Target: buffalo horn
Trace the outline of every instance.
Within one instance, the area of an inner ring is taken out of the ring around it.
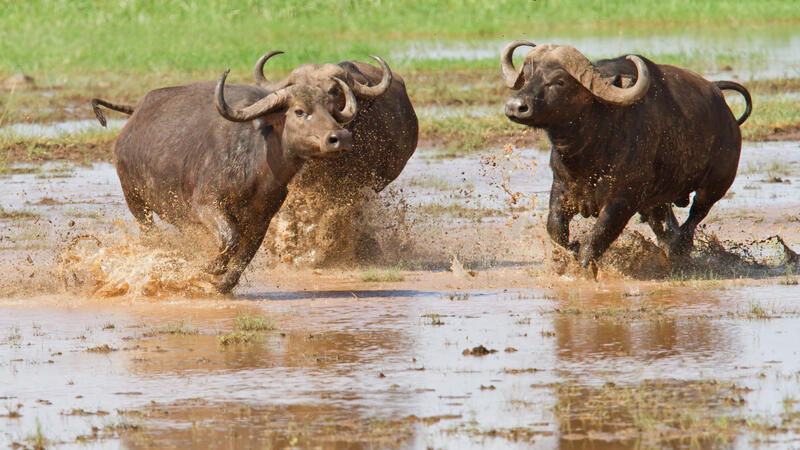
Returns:
[[[289,92],[284,89],[269,94],[253,104],[242,109],[232,109],[226,102],[224,98],[224,85],[230,69],[227,69],[218,82],[215,91],[215,105],[217,110],[221,116],[228,120],[236,122],[244,122],[252,120],[284,106],[289,98]]]
[[[577,49],[567,46],[560,46],[553,49],[554,56],[565,70],[595,96],[605,102],[620,106],[626,106],[636,102],[644,96],[649,88],[650,78],[646,64],[640,57],[628,54],[627,59],[633,62],[637,69],[637,80],[635,84],[627,88],[620,88],[613,85],[613,78],[603,77],[593,64],[581,53]]]
[[[521,46],[526,46],[535,47],[536,45],[528,41],[518,40],[510,43],[501,51],[501,72],[507,86],[508,87],[516,90],[521,88],[524,83],[523,70],[524,66],[517,71],[514,66],[513,61],[513,54],[516,49]]]
[[[381,58],[371,54],[370,57],[376,60],[380,65],[382,69],[382,79],[376,86],[370,86],[353,81],[353,89],[358,96],[369,99],[380,96],[388,90],[392,81],[392,73],[387,63]]]
[[[339,78],[335,77],[331,77],[340,87],[345,96],[346,101],[342,111],[334,109],[334,115],[339,123],[345,124],[353,120],[357,112],[357,105],[355,96],[352,89],[343,81]]]
[[[263,72],[263,67],[267,60],[276,55],[283,54],[283,51],[272,51],[266,53],[259,58],[253,69],[253,75],[257,85],[262,88],[271,92],[275,92],[288,86],[288,77],[278,82],[273,83],[266,79]]]

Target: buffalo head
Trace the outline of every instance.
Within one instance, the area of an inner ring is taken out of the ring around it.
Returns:
[[[353,91],[357,97],[365,99],[375,98],[385,93],[389,88],[392,82],[392,72],[388,65],[382,58],[373,55],[369,55],[380,64],[382,71],[382,77],[380,82],[374,86],[370,86],[360,83],[352,78],[351,74],[342,66],[335,64],[327,64],[319,65],[308,63],[295,68],[286,78],[276,82],[269,82],[263,74],[263,67],[268,59],[284,52],[278,51],[272,51],[263,55],[257,62],[253,70],[253,74],[256,82],[259,86],[269,91],[276,91],[292,85],[315,85],[336,99],[339,105],[343,105],[344,99],[343,92],[333,80],[335,78],[344,81]]]
[[[630,105],[643,97],[647,92],[650,82],[647,67],[642,59],[633,55],[626,57],[637,65],[638,77],[635,85],[625,88],[615,86],[612,79],[602,77],[593,64],[581,53],[573,47],[548,44],[538,46],[526,41],[514,41],[506,46],[501,53],[501,70],[506,84],[509,88],[519,91],[506,101],[505,113],[512,121],[530,126],[543,127],[568,123],[576,118],[589,105],[596,101],[622,106]],[[516,71],[512,59],[514,50],[521,46],[534,47],[527,55],[521,68]]]
[[[272,92],[253,104],[240,109],[231,108],[224,99],[224,84],[229,71],[225,71],[218,83],[215,92],[215,105],[220,115],[228,120],[236,122],[258,121],[256,126],[273,125],[280,135],[281,146],[288,155],[304,159],[335,156],[352,148],[352,133],[341,126],[353,120],[357,112],[357,106],[354,94],[345,82],[337,78],[332,78],[331,83],[338,85],[344,97],[344,106],[340,109],[335,100],[320,88],[303,84],[283,87]]]

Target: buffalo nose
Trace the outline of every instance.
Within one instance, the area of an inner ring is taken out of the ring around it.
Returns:
[[[526,102],[519,98],[511,98],[506,102],[505,107],[505,114],[510,117],[521,119],[525,119],[530,117],[532,113],[530,106]]]
[[[331,152],[344,151],[350,150],[352,146],[352,133],[347,130],[337,130],[328,134],[325,140],[325,151]]]

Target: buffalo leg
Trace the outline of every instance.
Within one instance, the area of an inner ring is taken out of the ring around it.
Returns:
[[[240,234],[236,225],[226,213],[210,207],[196,207],[200,221],[212,235],[217,242],[219,251],[216,257],[204,267],[205,272],[215,275],[220,275],[226,271],[230,258],[236,251],[240,243]]]
[[[705,189],[697,189],[691,208],[689,216],[685,222],[679,227],[679,232],[673,241],[670,247],[670,257],[684,257],[690,252],[693,246],[693,239],[696,228],[699,224],[707,215],[712,207],[725,193],[716,192],[710,193]]]
[[[659,243],[662,247],[667,248],[674,239],[678,232],[677,221],[672,210],[671,204],[666,204],[657,206],[642,214],[653,232],[656,236]]]
[[[567,204],[566,194],[560,183],[554,180],[551,191],[549,206],[549,210],[546,227],[549,235],[553,241],[562,247],[577,254],[579,245],[577,242],[570,244],[569,239],[569,225],[575,213]]]
[[[260,226],[252,226],[245,234],[238,249],[231,257],[227,270],[217,283],[216,288],[220,293],[227,293],[235,287],[239,280],[243,272],[256,254],[262,243],[268,227],[259,225]],[[266,221],[261,221],[257,223],[263,223]]]
[[[150,235],[155,229],[155,224],[152,211],[134,190],[130,189],[123,189],[124,196],[128,207],[137,222],[141,234],[145,236]]]
[[[620,234],[636,211],[625,199],[615,199],[606,204],[602,209],[595,224],[592,229],[588,244],[580,249],[579,257],[579,261],[582,267],[591,270],[593,276],[596,276],[597,269],[596,265],[596,261]]]
[[[665,220],[666,230],[673,234],[673,236],[680,232],[678,220],[675,215],[671,204],[666,204],[666,213]]]

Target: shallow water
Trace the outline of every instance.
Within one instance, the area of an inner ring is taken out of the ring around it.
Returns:
[[[0,300],[0,446],[34,443],[38,428],[50,446],[149,447],[256,447],[296,445],[495,448],[672,445],[682,447],[721,443],[739,448],[793,446],[800,426],[796,413],[800,384],[796,324],[800,317],[800,291],[792,274],[748,280],[716,276],[637,281],[611,273],[595,283],[549,273],[540,252],[520,262],[508,250],[529,245],[521,237],[541,232],[551,177],[546,152],[534,149],[492,151],[461,158],[439,158],[433,150],[420,149],[397,182],[411,211],[451,203],[487,214],[474,217],[434,216],[416,237],[425,247],[440,247],[449,262],[452,241],[474,240],[484,246],[480,255],[504,263],[477,267],[477,273],[400,269],[405,280],[387,283],[361,281],[361,269],[304,269],[253,262],[232,298],[185,296],[165,292],[155,298],[136,292],[106,297],[53,288],[24,291]],[[105,244],[123,245],[133,227],[112,165],[46,166],[37,172],[4,176],[0,194],[5,211],[33,211],[38,219],[0,219],[0,257],[11,280],[53,282],[52,261],[74,235],[99,235]],[[739,242],[780,234],[791,248],[800,249],[800,229],[792,219],[800,211],[795,189],[800,180],[800,142],[746,144],[732,196],[717,203],[706,230]],[[217,336],[231,332],[243,310],[274,320],[275,329],[256,333],[252,342],[230,346],[219,344]],[[688,425],[660,412],[677,406],[696,415]],[[513,210],[502,184],[510,191],[524,193]],[[481,345],[495,352],[480,356],[463,353]],[[762,182],[778,169],[782,182]],[[647,228],[632,221],[629,227],[650,236]],[[34,238],[19,238],[27,229],[41,234]],[[604,425],[586,425],[603,416]]]
[[[0,367],[0,397],[19,405],[20,418],[0,418],[0,444],[20,442],[34,434],[37,421],[48,440],[70,442],[82,435],[91,436],[92,425],[102,429],[131,420],[120,411],[144,411],[150,408],[174,408],[172,417],[139,419],[140,430],[108,435],[99,442],[128,445],[145,436],[152,445],[164,444],[181,435],[181,428],[192,426],[191,407],[249,406],[255,413],[267,406],[314,406],[297,423],[334,411],[332,422],[361,417],[391,421],[409,416],[450,418],[416,428],[406,444],[443,446],[457,438],[463,446],[478,448],[498,441],[485,433],[519,427],[531,429],[537,446],[555,446],[567,432],[551,410],[561,401],[556,387],[572,381],[584,386],[635,385],[646,379],[662,379],[670,382],[731,381],[746,392],[743,405],[733,412],[738,418],[780,415],[784,399],[797,394],[798,346],[792,335],[798,311],[796,286],[736,286],[721,290],[666,289],[656,294],[621,298],[617,287],[573,286],[546,299],[542,290],[470,291],[464,300],[451,300],[446,292],[377,290],[303,291],[241,292],[250,300],[134,301],[96,302],[79,299],[3,301],[0,328],[18,335],[0,344],[4,362]],[[254,310],[273,318],[277,330],[265,332],[257,343],[228,348],[218,345],[215,334],[232,329],[233,318],[241,309]],[[637,307],[647,301],[664,305],[664,317],[597,318],[554,312],[566,305]],[[770,298],[771,309],[785,311],[780,318],[757,320],[726,315],[748,310],[753,298]],[[159,334],[158,330],[182,320],[196,335]],[[463,351],[481,345],[498,352],[482,356],[462,355]],[[106,344],[115,351],[94,354],[87,350]],[[207,434],[185,444],[201,447]],[[210,427],[211,440],[226,431]],[[80,408],[88,415],[63,415]],[[429,314],[438,314],[440,324],[434,326]]]
[[[43,124],[35,123],[17,123],[8,125],[0,128],[0,137],[45,138],[56,138],[64,136],[89,132],[99,132],[120,130],[127,120],[115,119],[108,119],[106,129],[100,125],[96,119],[88,119],[86,120],[73,120]]]
[[[629,53],[639,53],[657,60],[659,55],[668,57],[682,55],[697,61],[702,67],[703,73],[711,78],[761,79],[800,77],[800,40],[794,24],[782,25],[772,25],[767,29],[760,27],[740,27],[721,29],[701,29],[663,32],[655,30],[645,35],[632,34],[628,32],[610,33],[589,32],[568,34],[519,31],[506,40],[464,41],[419,41],[397,50],[391,54],[392,59],[415,60],[474,60],[499,58],[499,52],[509,41],[517,39],[529,40],[535,43],[553,43],[574,46],[591,59],[609,58]],[[722,61],[733,60],[734,67],[730,62],[714,64],[717,57]]]

